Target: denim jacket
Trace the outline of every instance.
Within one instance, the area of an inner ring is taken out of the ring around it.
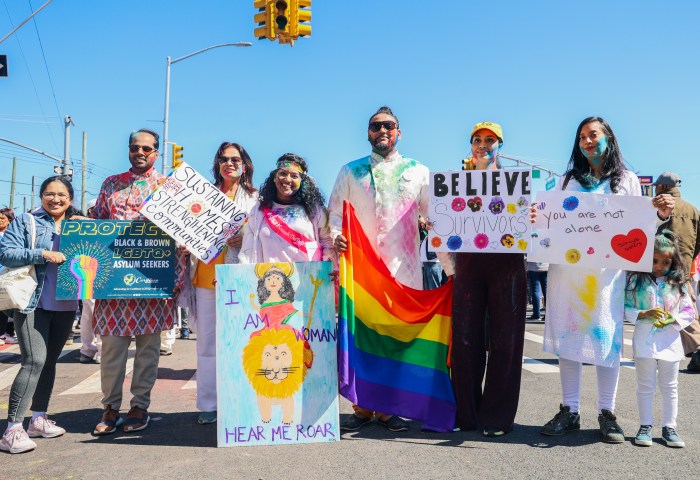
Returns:
[[[6,267],[19,267],[34,264],[38,285],[26,308],[18,311],[25,314],[33,312],[37,306],[43,287],[47,265],[42,255],[42,250],[52,250],[52,239],[55,232],[55,223],[53,218],[41,208],[32,213],[36,221],[36,233],[35,248],[31,250],[31,227],[30,220],[27,214],[20,215],[10,223],[0,243],[0,264]]]

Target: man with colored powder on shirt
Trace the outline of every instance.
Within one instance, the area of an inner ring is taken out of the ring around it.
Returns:
[[[354,207],[363,230],[396,280],[409,287],[420,290],[423,284],[419,247],[418,215],[427,217],[428,203],[428,169],[418,161],[402,156],[397,149],[397,143],[402,138],[398,120],[389,107],[383,106],[370,118],[368,128],[368,140],[372,147],[372,154],[344,165],[339,173],[329,200],[329,210],[332,234],[336,251],[343,252],[348,248],[347,240],[342,234],[343,201],[348,200]],[[342,423],[341,430],[357,430],[371,421],[375,415],[381,425],[396,432],[409,430],[408,423],[398,416],[374,412],[353,404],[355,412]]]
[[[139,298],[129,299],[96,300],[94,310],[95,331],[102,339],[101,377],[104,411],[100,422],[92,432],[96,435],[112,434],[122,423],[125,433],[143,430],[148,426],[150,419],[148,412],[151,392],[156,380],[160,354],[160,331],[170,329],[176,316],[176,307],[174,299]],[[140,206],[165,178],[155,170],[154,165],[158,157],[159,138],[157,133],[145,128],[130,134],[128,152],[131,168],[126,172],[109,177],[103,182],[94,211],[94,218],[116,220],[145,220],[138,210]],[[135,339],[136,348],[131,386],[131,406],[125,422],[119,414],[129,346],[133,335]],[[182,258],[178,255],[176,269],[176,291],[182,287]]]

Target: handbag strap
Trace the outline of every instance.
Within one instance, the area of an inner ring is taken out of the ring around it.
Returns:
[[[36,247],[36,227],[35,220],[34,216],[30,213],[27,213],[30,219],[31,244],[31,248],[33,251]]]

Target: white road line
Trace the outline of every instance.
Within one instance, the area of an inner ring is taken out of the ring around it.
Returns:
[[[525,332],[525,339],[531,341],[542,344],[543,342],[543,337],[539,335],[528,332]],[[622,367],[634,370],[634,360],[622,356],[621,361],[621,365]],[[624,344],[631,346],[633,341],[624,338]]]
[[[538,360],[527,357],[523,357],[523,369],[528,371],[532,373],[558,373],[559,371],[558,366],[549,364]]]
[[[22,365],[18,363],[8,368],[0,373],[0,391],[10,386],[14,380]],[[59,359],[63,357],[69,353],[75,350],[80,348],[80,344],[66,345],[63,350],[59,356]]]
[[[196,372],[191,378],[181,389],[195,389],[197,388],[196,379]]]
[[[59,394],[60,395],[72,395],[76,394],[99,393],[101,392],[101,371],[99,368],[97,371],[81,382],[69,389]],[[134,359],[133,357],[127,359],[125,376],[129,375],[133,369]]]

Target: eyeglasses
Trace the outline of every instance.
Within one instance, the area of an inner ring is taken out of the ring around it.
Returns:
[[[141,150],[147,155],[151,153],[155,150],[155,148],[148,146],[135,145],[131,144],[133,145],[129,145],[129,151],[132,153],[138,153],[140,149]]]
[[[241,164],[242,162],[242,158],[240,157],[235,157],[219,156],[218,159],[218,163],[221,164],[225,164],[230,162],[234,164]]]
[[[61,200],[65,200],[65,199],[69,198],[69,195],[64,193],[53,193],[43,192],[42,197],[49,199],[57,198]]]
[[[370,122],[368,127],[370,131],[375,132],[375,133],[381,131],[382,127],[388,131],[394,130],[397,126],[396,122],[390,121],[376,121],[374,122]]]

